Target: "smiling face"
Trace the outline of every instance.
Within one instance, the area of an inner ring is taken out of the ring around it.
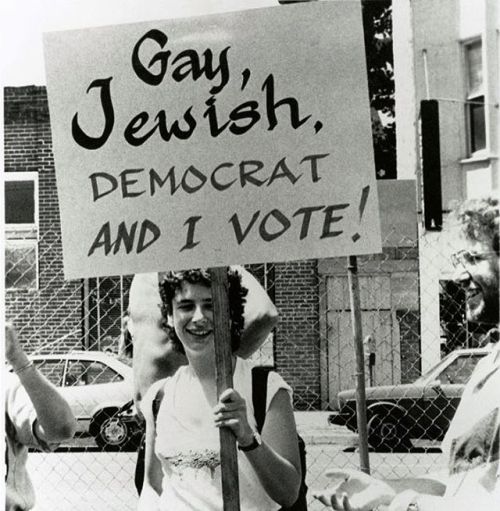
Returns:
[[[464,247],[467,255],[457,267],[456,281],[462,286],[466,295],[466,314],[469,321],[486,324],[492,327],[497,326],[499,322],[499,257],[493,250],[492,244],[487,241],[468,241]]]
[[[176,333],[182,344],[187,355],[201,353],[206,353],[208,349],[213,351],[214,334],[213,331],[213,314],[211,289],[203,284],[194,284],[184,281],[179,289],[176,290],[172,303],[172,312],[171,321]]]

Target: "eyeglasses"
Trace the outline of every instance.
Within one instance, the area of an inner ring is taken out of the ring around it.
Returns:
[[[451,261],[454,267],[465,266],[473,265],[485,260],[491,255],[497,255],[495,251],[477,252],[473,252],[465,250],[461,250],[451,255]]]

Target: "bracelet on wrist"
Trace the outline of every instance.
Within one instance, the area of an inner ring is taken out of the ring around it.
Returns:
[[[259,433],[255,432],[254,431],[253,436],[251,443],[247,445],[243,445],[243,446],[238,443],[238,450],[245,452],[248,452],[253,450],[259,447],[262,443],[261,437],[260,437]]]
[[[31,362],[31,360],[27,362],[27,363],[20,367],[16,369],[14,369],[14,373],[19,374],[24,371],[28,369],[34,365],[32,360]]]

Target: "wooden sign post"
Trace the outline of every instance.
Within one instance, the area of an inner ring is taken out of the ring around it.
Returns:
[[[233,376],[231,341],[231,333],[228,294],[228,280],[226,267],[209,268],[212,282],[212,296],[214,323],[215,363],[217,391],[218,398],[222,392],[233,385]],[[240,507],[239,494],[238,463],[235,439],[232,432],[229,428],[220,428],[220,446],[222,487],[224,511],[239,511]]]
[[[370,474],[367,433],[366,394],[365,389],[364,348],[363,344],[361,310],[359,284],[357,269],[357,260],[356,256],[348,256],[348,273],[349,289],[351,309],[351,319],[355,350],[356,358],[356,406],[357,424],[359,439],[359,445],[360,467],[361,471]]]

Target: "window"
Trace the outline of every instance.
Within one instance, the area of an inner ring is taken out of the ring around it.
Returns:
[[[93,362],[88,365],[87,371],[89,384],[100,384],[116,382],[122,381],[124,378],[108,366],[102,363],[98,362]]]
[[[29,240],[11,240],[7,239],[5,247],[5,283],[6,289],[25,289],[36,288],[37,259],[36,244]]]
[[[38,284],[38,260],[37,256],[38,224],[38,174],[33,172],[6,172],[5,177],[5,222],[6,226],[5,233],[6,237],[5,250],[5,283],[6,289],[36,289]]]
[[[438,378],[442,384],[465,384],[469,379],[474,369],[478,362],[482,357],[482,355],[471,355],[457,358],[445,369],[439,374]]]
[[[483,82],[482,45],[481,39],[464,45],[466,72],[466,86],[467,94],[466,98],[467,102],[466,104],[468,131],[468,138],[469,152],[472,154],[486,148],[485,100]]]
[[[72,360],[69,361],[66,376],[65,386],[102,384],[123,381],[123,377],[111,368],[103,363],[95,361]]]
[[[83,362],[69,360],[64,385],[65,386],[85,385],[87,382],[87,377],[86,368]]]

